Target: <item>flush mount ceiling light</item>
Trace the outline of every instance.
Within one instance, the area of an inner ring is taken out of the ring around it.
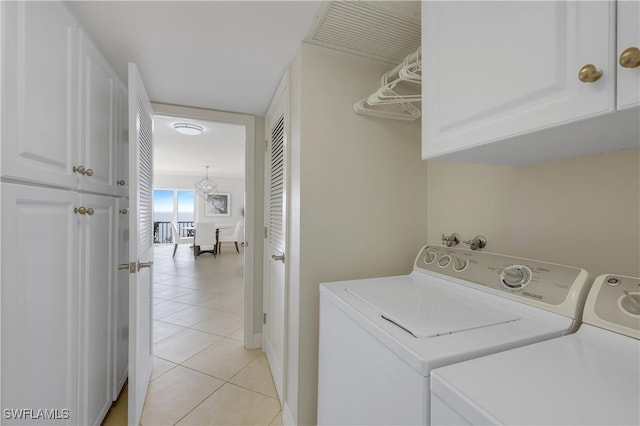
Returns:
[[[186,123],[182,122],[180,123],[174,123],[173,128],[179,133],[192,136],[199,135],[203,133],[203,127],[199,125],[191,123]]]

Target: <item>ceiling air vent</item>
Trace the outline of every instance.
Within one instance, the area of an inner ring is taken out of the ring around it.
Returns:
[[[306,42],[358,55],[380,60],[394,64],[398,64],[407,56],[417,50],[421,43],[421,28],[420,1],[368,1],[334,0],[321,7]]]

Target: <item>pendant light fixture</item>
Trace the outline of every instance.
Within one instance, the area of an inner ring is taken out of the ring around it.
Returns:
[[[205,178],[197,182],[195,185],[196,192],[206,201],[209,195],[214,195],[218,193],[218,187],[213,181],[208,178],[208,170],[209,166],[207,165],[205,168]]]

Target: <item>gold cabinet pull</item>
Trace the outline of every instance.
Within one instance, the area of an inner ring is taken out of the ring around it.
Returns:
[[[74,166],[72,170],[73,170],[73,172],[83,175],[86,173],[86,170],[84,166],[80,165],[81,166]]]
[[[87,208],[83,206],[78,207],[74,208],[74,213],[83,215],[87,215],[92,216],[95,212],[93,208]]]
[[[118,180],[117,183],[118,185],[123,186],[125,185],[125,180]]]
[[[640,67],[640,49],[636,47],[629,47],[622,52],[620,56],[619,61],[620,65],[624,68],[635,68]]]
[[[119,212],[122,215],[126,215],[128,213],[128,209],[120,209]]]
[[[89,168],[90,169],[87,169],[85,173],[87,177],[88,176],[93,176],[94,172],[93,170]]]
[[[602,76],[602,71],[598,69],[592,64],[587,64],[582,67],[579,72],[578,76],[580,81],[584,83],[593,83],[599,80]]]

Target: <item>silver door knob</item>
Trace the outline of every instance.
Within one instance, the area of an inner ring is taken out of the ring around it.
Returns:
[[[276,261],[282,261],[280,262],[285,263],[285,254],[283,253],[279,255],[272,255],[272,259]]]

